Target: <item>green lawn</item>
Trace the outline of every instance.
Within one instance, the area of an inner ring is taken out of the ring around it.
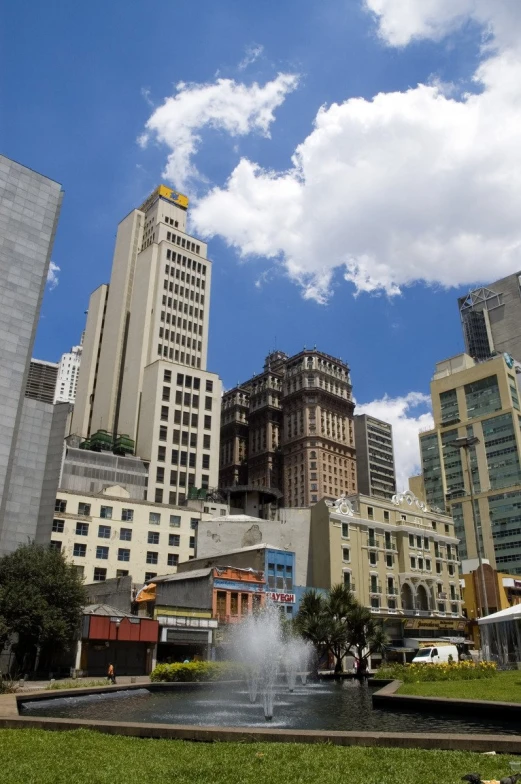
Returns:
[[[139,739],[105,735],[85,730],[66,732],[49,732],[38,730],[0,730],[1,784],[163,784],[287,784],[292,783],[347,784],[374,784],[379,781],[388,784],[456,784],[467,772],[479,772],[484,779],[499,778],[510,773],[508,762],[512,757],[479,755],[474,753],[351,747],[347,748],[325,745],[262,744],[217,743],[211,744]]]
[[[408,683],[402,685],[397,693],[404,694],[424,696],[503,701],[512,702],[521,702],[521,671],[514,671],[500,672],[495,677],[488,679]]]

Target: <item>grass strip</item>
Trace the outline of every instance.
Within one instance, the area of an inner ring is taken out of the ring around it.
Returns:
[[[464,752],[351,747],[339,747],[326,744],[304,745],[297,744],[223,743],[205,744],[171,740],[156,740],[109,736],[86,730],[55,732],[28,729],[24,730],[0,730],[0,755],[3,784],[143,784],[148,781],[157,784],[243,784],[250,781],[260,784],[299,784],[348,782],[352,784],[419,784],[456,784],[467,772],[479,772],[484,779],[500,778],[510,774],[508,755],[491,756]]]

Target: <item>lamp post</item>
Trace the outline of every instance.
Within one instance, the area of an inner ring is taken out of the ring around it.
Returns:
[[[487,593],[483,567],[483,563],[477,522],[475,508],[474,485],[471,470],[469,449],[479,443],[479,439],[474,435],[469,437],[460,437],[455,439],[450,443],[455,447],[464,450],[466,459],[466,464],[468,476],[472,511],[472,517],[479,565],[483,610],[484,617],[489,614]]]
[[[117,668],[118,649],[119,639],[119,632],[121,621],[122,620],[118,618],[116,621],[116,639],[114,659],[114,671],[116,676],[118,675]]]

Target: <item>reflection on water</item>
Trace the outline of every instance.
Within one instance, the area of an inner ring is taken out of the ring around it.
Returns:
[[[273,721],[266,725],[261,703],[250,704],[247,686],[218,684],[210,686],[188,686],[178,689],[150,692],[145,689],[55,699],[23,704],[22,713],[26,715],[154,723],[187,724],[206,726],[266,727],[300,729],[352,731],[481,733],[516,734],[521,732],[521,723],[493,718],[474,719],[470,716],[453,716],[440,714],[394,712],[372,708],[371,695],[375,689],[352,679],[344,682],[297,685],[292,693],[281,685],[276,696]]]

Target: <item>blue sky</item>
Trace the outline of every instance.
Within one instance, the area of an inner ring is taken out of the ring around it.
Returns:
[[[229,387],[260,369],[266,352],[276,347],[292,353],[313,345],[350,363],[355,397],[360,404],[390,398],[372,409],[394,421],[402,471],[414,469],[417,428],[430,424],[425,399],[435,362],[463,350],[456,298],[477,281],[487,282],[519,268],[518,186],[509,178],[519,156],[512,96],[504,94],[504,84],[519,84],[515,30],[519,31],[519,15],[500,0],[491,12],[483,0],[455,0],[449,11],[444,0],[433,0],[420,11],[415,0],[268,0],[255,4],[234,0],[182,3],[172,0],[91,2],[88,6],[57,0],[50,4],[27,0],[23,5],[9,4],[3,11],[0,137],[4,154],[61,182],[66,191],[53,254],[59,283],[46,291],[34,354],[53,361],[79,340],[90,292],[108,278],[117,223],[160,182],[169,180],[193,198],[193,232],[208,235],[213,268],[209,365]],[[169,154],[177,166],[180,138],[192,142],[195,151],[182,171],[167,170]],[[264,94],[282,75],[294,80],[271,105]],[[492,126],[493,113],[507,130],[499,142]],[[483,29],[487,27],[494,49],[483,50]],[[244,120],[240,132],[234,124],[237,111]],[[148,143],[137,144],[148,125]],[[299,162],[292,156],[301,144]]]

